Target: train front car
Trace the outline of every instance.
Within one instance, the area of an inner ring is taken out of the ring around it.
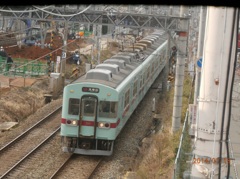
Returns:
[[[104,85],[87,82],[82,82],[80,83],[76,83],[69,85],[64,88],[61,128],[62,145],[62,149],[64,152],[68,152],[86,155],[103,155],[108,156],[112,154],[113,150],[114,141],[116,137],[117,133],[119,120],[117,117],[118,95],[114,89]]]
[[[98,65],[93,69],[89,70],[85,75],[81,77],[72,84],[69,85],[64,88],[62,113],[61,130],[60,134],[62,138],[62,150],[65,152],[69,152],[86,155],[103,155],[108,156],[112,154],[113,150],[114,142],[126,124],[131,115],[142,99],[165,65],[166,59],[166,54],[167,42],[164,38],[164,34],[157,35],[151,36],[139,42],[141,54],[136,54],[133,52],[121,52],[110,58],[105,60],[104,63]]]

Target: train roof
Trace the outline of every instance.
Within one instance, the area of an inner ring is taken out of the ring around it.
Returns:
[[[119,67],[124,69],[125,67],[126,69],[126,62],[125,61],[120,59],[121,60],[117,59],[107,59],[102,63],[106,63],[115,64],[119,65]]]
[[[99,69],[105,69],[109,70],[114,74],[119,74],[120,70],[118,65],[116,64],[109,64],[105,63],[105,65],[103,62],[102,64],[99,64],[94,68]]]
[[[159,39],[155,38],[147,37],[149,38],[144,38],[140,40],[140,42],[143,41],[149,41],[153,44]]]
[[[95,83],[100,83],[103,85],[105,85],[113,88],[117,88],[126,77],[130,75],[135,69],[143,63],[146,58],[154,52],[157,48],[161,46],[166,39],[166,36],[164,40],[164,38],[160,38],[153,44],[145,50],[141,52],[147,57],[142,60],[138,59],[133,60],[130,64],[125,62],[125,60],[121,60],[127,55],[136,57],[136,53],[132,52],[133,51],[128,52],[124,51],[119,53],[112,58],[116,58],[114,59],[106,59],[102,64],[96,65],[96,67],[95,71],[92,69],[87,72],[86,75],[80,77],[80,78],[73,82],[74,83],[86,82]],[[100,77],[99,73],[102,73],[106,75],[111,73],[111,79],[108,80]],[[91,78],[87,78],[85,77],[89,74],[87,73],[96,73]],[[114,73],[114,69],[116,69],[118,65],[119,73]],[[108,72],[106,73],[103,71],[107,70]],[[117,57],[121,57],[122,55],[122,59]]]
[[[108,81],[112,80],[112,72],[110,70],[104,69],[92,69],[88,71],[85,75],[85,79],[96,79]]]
[[[131,60],[131,56],[119,54],[117,54],[113,56],[109,59],[120,59],[125,61],[127,65],[128,64],[131,64],[132,63]]]
[[[116,54],[127,55],[135,57],[137,55],[135,53],[127,52],[119,52]]]

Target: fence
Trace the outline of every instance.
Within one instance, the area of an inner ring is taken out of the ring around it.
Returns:
[[[187,110],[186,112],[185,119],[183,127],[178,150],[177,155],[175,159],[174,170],[174,174],[173,179],[177,179],[188,178],[187,176],[190,176],[190,170],[192,158],[192,155],[190,154],[191,150],[191,146],[190,148],[191,143],[191,139],[189,135],[188,129],[189,127],[188,123],[189,111]]]
[[[0,57],[0,74],[2,74],[6,76],[31,76],[31,77],[43,75],[47,75],[49,66],[48,67],[47,63],[39,62],[32,62],[26,59],[16,58],[13,59],[13,63],[10,69],[9,69],[6,58],[2,57]]]
[[[189,126],[190,126],[188,121],[190,120],[189,112],[189,108],[187,108],[186,112],[183,126],[182,131],[181,138],[180,136],[180,141],[177,153],[175,160],[174,169],[173,179],[190,179],[190,172],[192,164],[192,144],[191,137],[189,133]],[[188,107],[193,101],[193,84],[195,80],[193,77],[191,84],[191,88],[190,93],[188,97]],[[189,84],[185,82],[188,82],[185,79],[184,86],[189,86]]]

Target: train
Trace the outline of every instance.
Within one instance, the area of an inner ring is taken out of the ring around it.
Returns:
[[[135,46],[126,48],[110,58],[105,60],[94,68],[87,71],[85,75],[80,77],[72,83],[65,86],[63,92],[62,112],[60,129],[61,143],[61,147],[63,152],[85,155],[91,155],[110,156],[113,152],[114,142],[126,124],[131,115],[142,100],[149,89],[164,67],[167,61],[168,45],[167,34],[163,31],[156,31],[151,34],[138,41]]]

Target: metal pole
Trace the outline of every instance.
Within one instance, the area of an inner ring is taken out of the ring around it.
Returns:
[[[174,92],[175,90],[174,97],[173,111],[172,120],[172,132],[175,132],[179,130],[180,129],[181,121],[182,100],[183,89],[184,75],[185,59],[183,55],[178,53],[177,56],[176,71],[175,87]]]
[[[62,84],[63,89],[65,85],[65,75],[66,71],[65,69],[66,65],[67,53],[67,44],[68,28],[68,21],[65,21],[64,28],[64,37],[63,46],[64,44],[62,54],[61,66],[61,70]]]
[[[102,32],[102,25],[97,25],[97,60],[98,64],[102,63],[100,62],[101,48],[101,40],[100,40]]]
[[[227,122],[229,115],[229,104],[231,103],[230,88],[233,76],[235,55],[230,56],[230,54],[234,54],[235,47],[236,32],[238,28],[236,25],[237,20],[233,23],[234,13],[234,9],[226,7],[212,7],[208,7],[206,23],[206,35],[204,45],[203,59],[204,58],[202,69],[200,91],[199,95],[198,108],[197,130],[193,153],[193,163],[191,171],[191,178],[209,178],[214,179],[221,178],[225,178],[227,173],[227,161],[224,161],[223,158],[227,159],[226,144],[226,138]],[[202,161],[198,164],[197,160]],[[233,32],[235,36],[232,39]]]

